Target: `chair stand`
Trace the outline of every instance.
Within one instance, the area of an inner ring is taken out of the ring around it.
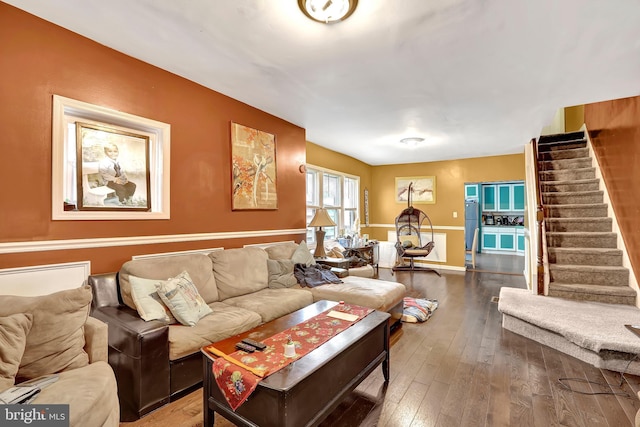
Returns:
[[[392,272],[399,271],[415,271],[419,272],[422,271],[429,272],[433,272],[439,276],[437,277],[441,277],[441,274],[436,270],[432,268],[426,267],[415,266],[414,258],[410,258],[409,265],[403,263],[399,263],[392,267]]]

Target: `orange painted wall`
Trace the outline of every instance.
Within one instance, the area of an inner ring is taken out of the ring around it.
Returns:
[[[14,242],[73,239],[288,229],[305,228],[305,179],[298,169],[299,161],[305,157],[305,130],[292,124],[197,84],[123,54],[0,2],[0,91],[2,98],[0,105],[1,152],[0,183],[0,242]],[[67,97],[171,124],[171,219],[135,221],[51,221],[51,142],[53,93]],[[271,211],[231,211],[230,174],[230,121],[259,129],[276,135],[279,209]],[[239,246],[252,240],[231,240],[193,243],[174,243],[150,247],[129,247],[22,253],[0,254],[0,268],[86,260],[91,260],[93,273],[114,271],[133,254],[225,246]],[[297,241],[305,235],[288,236]]]
[[[589,104],[584,106],[584,117],[594,150],[599,162],[604,180],[629,254],[630,261],[636,273],[636,279],[640,282],[640,232],[638,225],[640,210],[640,200],[638,186],[640,179],[640,114],[640,96]]]

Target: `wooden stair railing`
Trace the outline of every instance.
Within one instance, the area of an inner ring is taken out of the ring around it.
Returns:
[[[539,174],[538,151],[537,142],[535,138],[531,139],[534,157],[536,200],[536,209],[537,233],[538,237],[537,242],[537,295],[544,295],[544,242],[543,238],[544,220],[544,212],[540,184]]]

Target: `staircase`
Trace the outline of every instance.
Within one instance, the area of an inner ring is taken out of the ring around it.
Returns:
[[[603,201],[603,191],[599,191],[599,184],[583,131],[562,134],[541,136],[538,145],[538,164],[546,226],[546,234],[550,276],[549,295],[580,301],[592,301],[617,304],[635,305],[636,293],[629,285],[629,270],[622,266],[622,251],[617,248],[617,234],[612,231],[612,219],[607,217],[608,207]]]

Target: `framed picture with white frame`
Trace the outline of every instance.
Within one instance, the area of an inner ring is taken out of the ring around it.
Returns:
[[[170,219],[170,124],[55,95],[53,101],[52,167],[52,220],[93,220]]]

